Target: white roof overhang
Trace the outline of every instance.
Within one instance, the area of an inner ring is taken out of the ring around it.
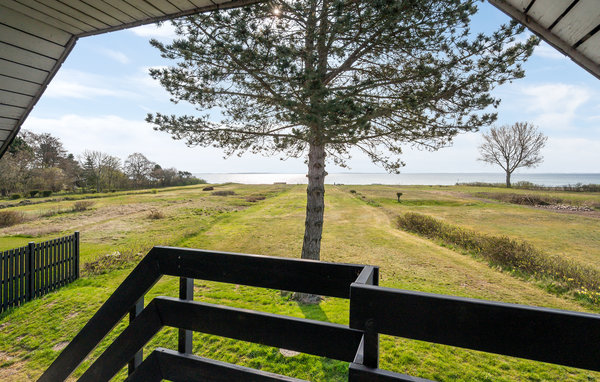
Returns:
[[[534,33],[596,77],[600,79],[600,0],[487,0],[492,4],[527,27]]]
[[[74,46],[78,38],[132,27],[201,12],[236,7],[256,3],[262,0],[42,0],[1,0],[0,5],[0,158],[5,153],[26,118]]]
[[[7,0],[0,3],[0,158],[18,132],[21,125],[77,41],[81,37],[117,30],[200,12],[241,6],[258,2],[262,0],[37,0]],[[598,78],[600,77],[600,0],[487,0],[492,4],[515,19]]]

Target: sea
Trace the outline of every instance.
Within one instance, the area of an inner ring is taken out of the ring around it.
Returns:
[[[396,185],[454,185],[458,183],[471,183],[475,182],[496,183],[505,183],[505,173],[402,173],[398,174],[376,173],[331,173],[326,176],[325,184],[368,185],[373,184]],[[245,184],[271,184],[275,183],[298,184],[307,184],[306,174],[292,173],[196,173],[195,176],[204,179],[209,183],[226,183],[231,182]],[[512,182],[526,181],[537,185],[550,186],[560,186],[582,184],[600,184],[600,173],[514,173],[511,178]]]

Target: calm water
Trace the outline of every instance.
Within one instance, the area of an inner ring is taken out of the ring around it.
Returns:
[[[457,183],[477,182],[496,183],[504,183],[505,175],[501,173],[409,173],[397,174],[375,173],[333,173],[326,177],[326,184],[352,184],[356,185],[375,184],[402,185],[453,185]],[[195,176],[205,179],[210,183],[223,183],[230,182],[246,184],[271,184],[277,182],[284,182],[288,184],[306,184],[307,182],[305,174],[246,173],[219,174],[215,173],[196,173]],[[585,184],[600,184],[600,174],[528,174],[513,174],[511,182],[526,181],[540,185],[552,186],[573,185],[578,183]]]

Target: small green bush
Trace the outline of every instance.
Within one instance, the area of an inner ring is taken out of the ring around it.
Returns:
[[[36,196],[39,192],[38,190],[33,190],[29,191],[30,198],[31,196],[32,198]]]
[[[212,195],[219,196],[224,196],[235,195],[235,192],[230,190],[219,190],[221,191],[216,191],[212,192]]]
[[[23,213],[19,211],[5,210],[6,211],[0,211],[0,228],[7,227],[22,223],[26,221],[26,217]]]
[[[159,192],[157,191],[159,190],[153,189],[151,191],[152,194],[156,194]]]
[[[149,219],[156,220],[161,219],[165,217],[164,213],[158,210],[153,208],[154,209],[151,209],[149,214],[148,217]]]
[[[349,191],[349,192],[353,194],[356,194],[356,190],[352,189]]]
[[[265,200],[266,198],[266,197],[262,195],[258,195],[256,196],[249,196],[245,198],[246,201],[251,202],[253,203],[258,201]]]
[[[50,190],[46,190],[42,191],[42,196],[44,197],[48,197],[52,195],[52,191]]]
[[[74,212],[80,212],[85,211],[92,207],[95,203],[92,201],[86,200],[82,200],[74,203],[72,210]]]
[[[21,196],[21,195],[17,193],[13,194],[11,194],[10,197],[11,200],[16,200],[22,197]]]
[[[214,190],[214,187],[212,186],[207,186],[209,187],[205,187],[201,190],[204,191],[210,191]]]

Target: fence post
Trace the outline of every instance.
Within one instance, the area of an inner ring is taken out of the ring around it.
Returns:
[[[80,245],[80,235],[79,231],[75,231],[74,234],[74,263],[73,261],[74,267],[74,278],[77,279],[79,278],[79,267]]]
[[[26,258],[27,280],[26,296],[25,301],[30,301],[34,296],[34,282],[35,260],[34,262],[35,256],[35,242],[28,242],[28,249]]]
[[[178,338],[178,352],[187,354],[191,354],[193,350],[193,339],[192,337],[193,333],[191,330],[179,329]],[[193,295],[194,279],[190,278],[180,277],[179,290],[179,298],[187,300],[193,300]]]
[[[132,307],[129,312],[129,323],[131,324],[139,314],[143,311],[144,307],[144,296],[142,296]],[[131,375],[135,370],[143,361],[143,349],[140,349],[128,363],[128,374]]]

